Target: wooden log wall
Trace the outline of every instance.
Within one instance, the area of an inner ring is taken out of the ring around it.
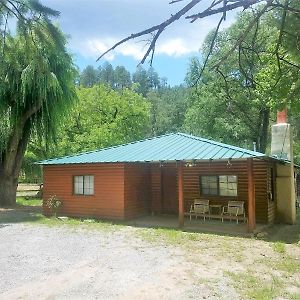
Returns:
[[[277,199],[276,190],[276,175],[277,177],[276,170],[276,164],[271,162],[269,162],[267,168],[267,188],[268,208],[268,223],[272,224],[275,222],[276,216],[276,197]]]
[[[151,164],[151,170],[150,168],[151,178],[151,211],[155,214],[160,214],[162,211],[162,192],[161,181],[162,177],[161,168],[159,164]]]
[[[247,169],[246,160],[232,160],[230,164],[224,161],[222,162],[218,161],[198,163],[196,166],[190,167],[184,167],[184,207],[185,211],[189,211],[191,205],[195,198],[209,199],[212,204],[220,204],[226,206],[228,200],[235,200],[244,201],[246,210],[247,210],[248,194],[247,190],[248,186]],[[254,160],[254,176],[256,208],[256,221],[259,223],[266,223],[273,222],[275,213],[275,201],[271,202],[268,197],[269,187],[268,182],[270,179],[270,163],[263,160]],[[236,175],[238,178],[238,197],[214,196],[202,196],[200,190],[199,175]],[[161,171],[158,164],[151,166],[152,190],[152,205],[159,213],[160,204],[162,203],[161,182],[160,177]],[[176,168],[176,164],[165,165],[160,168]],[[178,199],[173,200],[178,204]],[[179,187],[173,186],[175,190]]]
[[[75,164],[73,165],[54,165],[44,166],[44,191],[43,198],[44,202],[43,209],[45,214],[49,214],[49,211],[45,205],[45,201],[52,195],[56,195],[58,199],[62,199],[63,203],[61,214],[64,215],[71,216],[92,217],[114,219],[124,219],[124,164]],[[73,177],[77,175],[94,175],[94,195],[73,195]]]
[[[226,205],[228,200],[233,200],[244,201],[247,214],[248,192],[247,193],[248,186],[247,169],[246,160],[237,161],[233,160],[229,164],[225,162],[198,163],[196,167],[186,167],[184,171],[184,186],[185,210],[187,211],[195,198],[209,199],[211,204],[217,204]],[[268,198],[268,162],[261,160],[254,160],[254,172],[255,198],[256,222],[263,223],[268,223],[268,211],[269,207]],[[238,179],[238,193],[237,197],[219,196],[203,196],[200,189],[199,176],[203,175],[236,175]]]
[[[124,193],[125,218],[128,219],[140,216],[147,215],[151,214],[151,183],[150,164],[125,164],[124,169],[125,170],[124,175],[125,180]]]

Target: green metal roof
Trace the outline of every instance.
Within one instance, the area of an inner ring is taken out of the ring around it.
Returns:
[[[60,158],[41,161],[39,164],[46,165],[69,164],[102,163],[111,163],[122,162],[126,163],[133,162],[186,161],[199,160],[216,160],[241,159],[257,157],[266,157],[266,155],[261,153],[225,144],[202,138],[182,133],[172,133],[152,138],[112,147],[101,149],[96,151],[88,152],[72,156],[68,156]]]

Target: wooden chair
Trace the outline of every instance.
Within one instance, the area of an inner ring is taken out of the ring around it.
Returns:
[[[242,201],[228,201],[228,205],[224,207],[223,206],[222,217],[222,223],[223,221],[223,216],[226,215],[230,216],[230,221],[231,223],[231,219],[236,219],[238,225],[239,217],[239,216],[243,216],[244,222],[246,221],[245,211],[244,206],[244,202]]]
[[[209,200],[199,199],[194,199],[194,203],[191,205],[189,214],[190,216],[190,221],[193,214],[196,218],[196,220],[198,216],[203,216],[205,222],[205,219],[207,214],[209,218],[210,216],[210,211]]]

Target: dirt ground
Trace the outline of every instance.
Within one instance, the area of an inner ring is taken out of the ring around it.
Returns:
[[[175,230],[140,228],[123,225],[113,225],[106,223],[95,223],[92,219],[84,222],[57,221],[47,220],[34,210],[0,210],[0,299],[213,299],[300,299],[300,258],[299,227],[285,226],[276,228],[261,240],[253,238],[242,238],[200,233],[186,233]],[[286,235],[291,239],[283,241]]]

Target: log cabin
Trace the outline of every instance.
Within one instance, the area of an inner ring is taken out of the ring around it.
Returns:
[[[195,199],[208,199],[212,205],[226,206],[229,200],[243,201],[246,213],[248,232],[255,230],[256,223],[269,224],[280,222],[291,224],[295,223],[295,199],[294,170],[293,163],[289,160],[276,155],[272,156],[257,152],[182,133],[173,133],[165,135],[76,155],[42,161],[44,178],[43,211],[46,216],[50,213],[44,202],[54,195],[63,202],[60,214],[67,216],[119,220],[126,220],[148,215],[161,215],[168,214],[177,215],[179,227],[184,227],[185,215],[189,210]]]

